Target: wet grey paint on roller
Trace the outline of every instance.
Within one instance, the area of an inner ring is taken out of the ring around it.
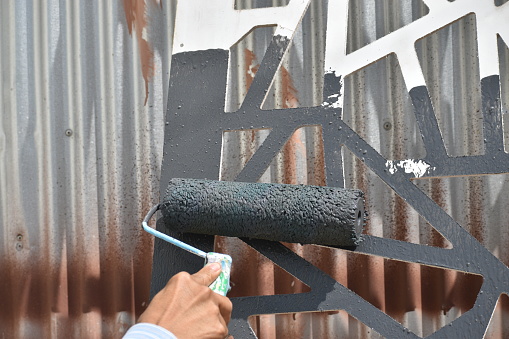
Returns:
[[[171,179],[166,194],[161,204],[161,209],[166,227],[173,231],[235,237],[245,237],[294,243],[327,245],[353,248],[359,243],[364,221],[363,195],[361,191],[318,186],[257,183],[226,182],[205,180]]]

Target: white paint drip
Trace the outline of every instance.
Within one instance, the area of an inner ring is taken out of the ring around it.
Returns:
[[[431,167],[429,164],[422,160],[406,159],[407,160],[393,161],[388,160],[386,163],[386,166],[391,174],[397,173],[398,168],[404,170],[405,173],[413,174],[417,178],[421,177],[428,173],[429,173],[430,169],[434,171],[435,167]]]

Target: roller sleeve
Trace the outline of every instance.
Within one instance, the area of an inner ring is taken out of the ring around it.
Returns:
[[[235,237],[246,237],[294,243],[323,245],[342,247],[355,247],[360,240],[365,216],[363,194],[361,190],[317,186],[256,183],[245,183],[190,179],[171,179],[161,205],[161,209],[165,226],[173,231]]]

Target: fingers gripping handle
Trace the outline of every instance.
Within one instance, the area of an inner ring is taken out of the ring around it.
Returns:
[[[148,224],[148,222],[153,215],[160,209],[160,205],[155,205],[148,213],[145,217],[142,223],[142,228],[147,232],[165,241],[175,245],[190,252],[206,259],[206,264],[212,262],[218,262],[221,266],[221,272],[219,276],[210,286],[213,291],[221,295],[225,296],[230,289],[230,275],[232,259],[229,255],[212,252],[207,253],[198,249],[179,240],[169,236],[152,228]]]
[[[206,264],[216,262],[221,265],[221,272],[219,276],[209,287],[215,292],[225,297],[230,288],[230,275],[231,269],[232,259],[229,255],[218,253],[212,252],[207,253]]]

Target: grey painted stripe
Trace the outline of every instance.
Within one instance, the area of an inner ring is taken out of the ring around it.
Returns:
[[[286,37],[275,35],[268,47],[258,70],[255,76],[247,94],[242,104],[241,109],[242,110],[250,108],[255,109],[260,109],[262,104],[269,89],[270,84],[273,82],[275,75],[279,68],[283,56],[289,45],[290,40]]]
[[[342,109],[338,107],[338,101],[343,100],[340,98],[341,92],[341,76],[337,76],[334,72],[324,74],[323,102],[322,106],[325,106],[329,114],[330,120],[328,124],[322,125],[323,131],[322,135],[324,147],[325,169],[327,185],[337,187],[344,187],[344,178],[343,159],[341,151],[341,145],[336,138],[333,138],[329,136],[337,135],[341,129],[335,122],[337,120],[343,118]]]
[[[443,141],[430,97],[427,88],[424,86],[419,86],[410,90],[409,94],[413,104],[415,116],[420,130],[421,136],[427,152],[426,157],[430,161],[439,158],[443,158],[447,156],[446,150]]]
[[[286,126],[280,126],[277,128],[272,129],[270,133],[242,170],[235,180],[242,182],[256,182],[263,174],[273,159],[279,152],[286,142],[291,136],[297,127],[293,124]]]
[[[217,128],[219,112],[224,112],[224,92],[228,63],[228,51],[220,50],[207,50],[209,51],[190,52],[173,54],[166,116],[165,143],[161,172],[160,195],[164,196],[167,184],[172,177],[218,179],[222,135]],[[152,297],[165,286],[170,277],[181,271],[196,272],[204,265],[202,259],[177,247],[156,238],[154,246],[154,250],[151,293]],[[213,250],[214,236],[194,235],[172,232],[166,228],[163,222],[157,222],[157,229],[202,250],[207,252]],[[207,93],[207,95],[197,95],[197,93]]]
[[[482,107],[483,119],[483,127],[485,150],[485,154],[495,154],[504,151],[503,131],[500,92],[500,77],[497,75],[492,75],[481,80]]]

